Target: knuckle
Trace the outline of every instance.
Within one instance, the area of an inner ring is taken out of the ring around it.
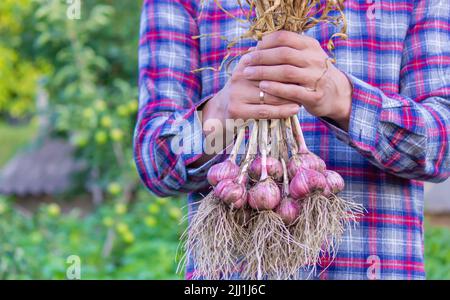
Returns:
[[[282,47],[279,51],[279,55],[280,55],[285,59],[287,63],[293,63],[295,61],[295,57],[292,52],[290,48],[286,47]]]
[[[265,78],[265,76],[266,72],[264,67],[256,67],[255,72],[255,77],[260,78]]]
[[[257,118],[262,119],[270,119],[271,117],[271,113],[269,109],[265,108],[261,108],[258,112],[257,114]]]
[[[315,46],[320,46],[320,42],[316,39],[312,37],[305,35],[304,37],[306,42],[311,45],[317,47]]]
[[[228,114],[231,118],[235,119],[234,118],[238,117],[239,113],[239,108],[238,110],[236,105],[229,105],[228,108]]]
[[[284,66],[282,71],[285,75],[286,79],[291,82],[294,82],[298,80],[298,75],[296,71],[296,68],[291,66]]]
[[[324,98],[324,94],[323,91],[320,90],[316,92],[314,96],[314,100],[317,102],[321,102]]]
[[[317,47],[321,47],[321,44],[317,39],[311,38],[313,45]]]
[[[257,51],[252,54],[252,62],[255,64],[260,64],[263,60],[263,53],[261,51]]]
[[[284,31],[279,31],[281,32],[278,32],[275,38],[277,44],[284,45],[288,43],[290,38],[290,36],[288,32]]]
[[[322,90],[318,90],[316,93],[316,97],[318,100],[322,100],[324,95],[324,92]]]
[[[232,75],[230,79],[231,82],[234,83],[235,83],[240,80],[243,76],[242,72],[236,71],[232,74]]]
[[[321,56],[317,54],[312,53],[311,56],[311,63],[316,66],[320,66],[321,70],[325,65],[325,59]]]

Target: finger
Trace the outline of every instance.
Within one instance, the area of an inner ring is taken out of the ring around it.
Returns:
[[[274,106],[280,106],[290,104],[294,103],[290,100],[281,98],[273,95],[269,93],[263,91],[264,95],[263,99],[260,98],[260,94],[262,90],[259,88],[259,84],[258,82],[258,86],[246,89],[247,92],[243,98],[244,99],[246,104],[262,104]]]
[[[261,90],[268,94],[281,98],[291,100],[301,105],[309,106],[313,106],[317,104],[323,96],[320,92],[315,91],[311,91],[304,87],[299,85],[285,84],[277,82],[263,81],[260,85]]]
[[[279,47],[275,48],[259,50],[247,54],[248,58],[245,58],[250,62],[247,64],[252,66],[259,65],[267,66],[270,65],[291,65],[299,67],[306,67],[308,64],[303,56],[302,51],[288,47]]]
[[[242,106],[239,113],[239,117],[245,120],[252,119],[284,119],[294,115],[298,113],[300,108],[297,104],[290,103],[292,104],[288,104],[279,106],[265,105],[254,105],[248,104]]]
[[[314,81],[321,75],[315,74],[316,72],[309,69],[301,68],[289,65],[278,65],[276,66],[248,66],[243,70],[243,74],[247,80],[264,81],[276,81],[280,82],[289,83],[301,84],[309,86],[314,83]]]
[[[250,64],[250,58],[248,55],[253,52],[256,51],[256,47],[252,47],[248,49],[249,53],[242,56],[235,68],[234,72],[239,72],[243,70],[244,68]]]
[[[257,46],[258,50],[268,49],[272,48],[283,47],[288,47],[293,48],[299,50],[305,49],[313,45],[320,45],[317,40],[314,39],[305,35],[301,35],[297,33],[285,31],[279,31],[272,33],[263,37],[262,41],[259,42]]]

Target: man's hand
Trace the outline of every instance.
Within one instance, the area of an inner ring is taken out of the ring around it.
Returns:
[[[259,87],[269,95],[283,99],[287,99],[304,106],[308,112],[319,117],[327,117],[333,119],[344,129],[348,130],[352,101],[352,86],[347,77],[333,65],[317,40],[307,36],[285,31],[279,31],[264,37],[258,45],[257,50],[246,55],[243,59],[249,62],[249,66],[244,69],[243,73],[246,79],[260,82]]]
[[[281,119],[290,117],[298,113],[300,108],[298,103],[287,99],[266,93],[262,103],[261,104],[260,94],[261,90],[259,86],[260,82],[247,79],[243,73],[244,69],[249,66],[249,56],[244,56],[240,60],[227,83],[215,96],[205,103],[202,110],[203,120],[203,130],[212,139],[223,139],[223,146],[227,146],[233,141],[234,133],[234,128],[227,128],[226,120],[230,120],[267,119]],[[211,156],[206,155],[193,164],[194,167],[199,166],[210,159]],[[223,131],[217,130],[216,125],[221,127]],[[228,130],[232,130],[232,134],[226,134]],[[214,131],[215,136],[211,135],[211,131]]]
[[[282,119],[296,114],[299,110],[299,104],[287,99],[267,93],[264,98],[264,102],[261,103],[259,96],[261,90],[259,86],[260,84],[259,80],[253,80],[246,78],[243,72],[245,68],[249,66],[249,56],[244,56],[240,60],[227,83],[224,87],[215,97],[208,101],[203,110],[204,121],[211,119],[216,119],[222,121],[229,119],[241,119],[245,120],[250,119]]]

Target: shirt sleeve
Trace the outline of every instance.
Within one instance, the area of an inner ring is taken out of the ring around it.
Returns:
[[[137,168],[143,182],[153,193],[159,196],[171,196],[201,190],[207,187],[206,174],[210,166],[223,158],[220,154],[199,168],[190,168],[189,165],[198,160],[202,155],[204,136],[197,109],[208,97],[200,100],[201,86],[199,75],[191,72],[199,67],[199,42],[191,37],[199,34],[197,24],[195,20],[196,16],[198,1],[182,0],[145,0],[142,11],[139,52],[139,66],[140,70],[139,87],[139,112],[134,139],[134,155]]]
[[[338,138],[353,147],[376,166],[383,170],[404,178],[436,182],[442,182],[450,176],[449,138],[450,130],[450,7],[447,2],[436,7],[426,0],[416,1],[409,29],[405,40],[400,80],[400,94],[388,94],[355,77],[350,74],[346,74],[353,86],[353,99],[349,130],[345,132],[326,120],[324,122],[336,134]]]

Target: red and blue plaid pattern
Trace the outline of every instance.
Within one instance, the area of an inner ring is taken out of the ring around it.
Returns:
[[[423,181],[441,182],[450,176],[449,136],[450,132],[450,0],[347,0],[345,13],[348,19],[348,41],[337,41],[335,53],[338,67],[347,75],[354,87],[352,115],[349,132],[344,132],[326,120],[317,118],[302,110],[300,116],[306,140],[312,151],[321,156],[330,168],[343,175],[347,184],[344,196],[363,204],[367,211],[360,224],[345,235],[337,258],[326,268],[328,262],[324,260],[320,279],[421,279],[425,278],[423,250]],[[140,110],[135,135],[135,157],[140,176],[147,187],[157,196],[169,196],[190,193],[189,199],[191,203],[200,199],[200,191],[207,189],[206,172],[211,165],[224,159],[226,155],[219,155],[211,161],[196,169],[189,166],[202,155],[197,151],[186,153],[176,153],[171,150],[171,142],[182,135],[180,125],[188,123],[192,129],[182,143],[199,151],[204,138],[196,108],[225,85],[227,78],[225,71],[192,73],[195,68],[219,66],[227,51],[227,42],[220,37],[226,37],[231,40],[246,31],[245,26],[228,16],[209,0],[200,14],[199,0],[146,0],[143,7],[140,48]],[[320,41],[325,49],[328,39],[337,29],[330,25],[322,24],[306,33]],[[237,16],[244,16],[235,0],[222,0],[223,6]],[[234,51],[241,51],[255,45],[255,41],[247,40],[239,43]],[[195,268],[195,263],[191,261],[186,272],[188,278]],[[197,40],[191,38],[198,35],[206,35]]]

